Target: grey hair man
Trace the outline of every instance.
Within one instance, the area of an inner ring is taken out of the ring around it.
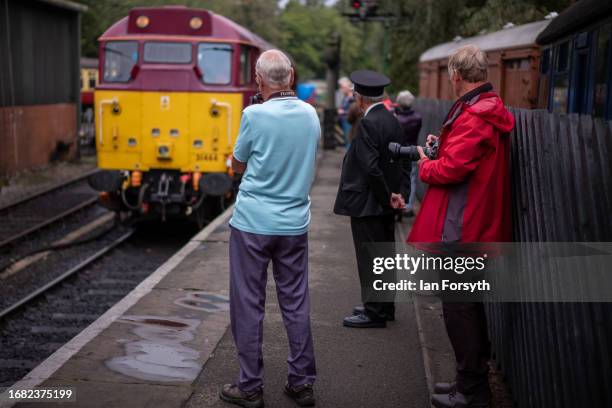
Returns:
[[[256,80],[264,102],[247,107],[243,112],[239,133],[233,153],[232,166],[235,172],[243,175],[230,225],[230,307],[231,325],[240,364],[240,374],[235,384],[226,384],[219,395],[225,401],[249,408],[263,407],[263,372],[262,339],[268,264],[272,262],[278,300],[289,340],[288,377],[284,392],[301,406],[314,405],[313,385],[316,373],[314,352],[310,321],[308,281],[308,240],[307,233],[310,221],[310,203],[309,192],[314,178],[316,151],[321,132],[319,119],[313,107],[297,98],[290,88],[294,77],[294,72],[289,58],[277,49],[262,53],[256,64]]]

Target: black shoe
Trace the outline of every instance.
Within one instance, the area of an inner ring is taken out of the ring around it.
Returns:
[[[456,382],[452,381],[454,382],[441,382],[437,383],[434,385],[433,394],[449,394],[454,391],[456,390]]]
[[[354,315],[345,317],[343,321],[343,325],[347,327],[360,328],[386,328],[386,320],[373,320],[365,314],[360,314],[358,315]]]
[[[353,315],[365,314],[365,307],[361,305],[357,305],[359,306],[355,306],[353,310]],[[395,317],[394,314],[392,315],[387,315],[386,320],[389,321],[395,321]]]
[[[284,391],[286,395],[287,395],[296,402],[298,406],[314,406],[315,404],[314,392],[311,384],[306,384],[298,386],[293,387],[286,383]]]
[[[469,395],[463,394],[457,391],[446,394],[434,394],[431,398],[432,405],[437,408],[489,408],[489,398],[488,394],[477,394]]]
[[[220,393],[220,398],[224,401],[247,408],[264,408],[263,392],[262,390],[250,392],[251,393],[244,392],[239,389],[237,385],[233,384],[225,384]]]

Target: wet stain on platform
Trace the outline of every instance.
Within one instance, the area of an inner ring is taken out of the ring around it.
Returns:
[[[195,336],[194,332],[201,322],[196,319],[188,319],[170,316],[141,316],[125,315],[117,321],[135,325],[133,332],[139,339],[122,343],[126,354],[106,361],[106,365],[109,369],[127,376],[149,381],[175,382],[180,381],[194,381],[200,371],[201,366],[198,362],[199,352],[182,344],[193,340]]]
[[[191,309],[203,311],[209,313],[215,313],[229,310],[229,299],[227,296],[205,292],[199,291],[195,291],[189,293],[183,297],[176,299],[174,303],[177,305]]]

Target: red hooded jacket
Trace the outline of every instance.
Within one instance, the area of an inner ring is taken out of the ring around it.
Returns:
[[[423,159],[419,167],[419,177],[429,186],[407,241],[412,242],[502,242],[511,240],[509,155],[510,151],[510,138],[508,134],[514,127],[514,119],[497,94],[491,91],[492,87],[487,84],[463,96],[452,107],[443,126],[439,140],[439,152],[436,160]]]

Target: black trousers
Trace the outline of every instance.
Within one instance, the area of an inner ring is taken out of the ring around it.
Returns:
[[[455,354],[457,365],[457,390],[464,394],[489,393],[488,381],[488,361],[490,357],[490,344],[488,336],[486,316],[483,303],[479,302],[443,302],[443,312],[446,329]]]
[[[394,317],[395,313],[395,306],[394,302],[380,302],[372,301],[372,285],[376,276],[372,272],[374,254],[367,250],[364,244],[373,243],[391,243],[395,241],[394,231],[395,225],[394,213],[385,215],[365,217],[351,217],[351,228],[355,249],[361,288],[362,301],[367,315],[374,320],[386,320],[387,317]],[[385,281],[395,281],[395,271],[385,272]],[[391,252],[388,256],[395,256]]]

